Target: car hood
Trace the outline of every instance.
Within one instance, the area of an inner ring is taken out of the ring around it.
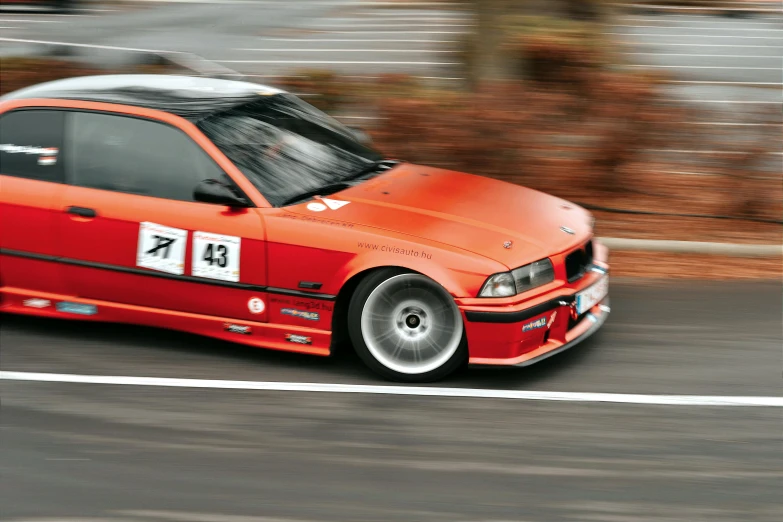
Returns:
[[[582,208],[559,198],[517,185],[470,174],[404,163],[379,176],[326,198],[330,201],[347,201],[351,203],[315,206],[322,217],[396,232],[454,246],[490,258],[512,268],[570,249],[587,240],[592,233],[589,213]],[[317,213],[308,208],[311,202],[289,207],[289,211],[312,216]],[[574,234],[563,231],[561,227],[569,228]],[[503,246],[510,241],[510,249]]]

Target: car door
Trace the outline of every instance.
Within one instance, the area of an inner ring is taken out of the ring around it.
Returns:
[[[60,253],[60,245],[54,230],[59,214],[58,202],[64,190],[62,142],[65,113],[60,111],[34,108],[13,110],[0,115],[0,284],[6,293],[10,290],[29,290],[54,293],[66,293],[60,265],[55,262]],[[28,306],[40,306],[45,300],[27,300]]]
[[[67,181],[59,223],[66,263],[65,275],[74,293],[83,298],[159,309],[257,321],[266,321],[264,286],[266,282],[264,221],[255,208],[236,208],[194,201],[193,192],[197,184],[206,179],[216,179],[239,190],[211,157],[182,129],[160,121],[111,113],[82,111],[69,113],[66,123]]]

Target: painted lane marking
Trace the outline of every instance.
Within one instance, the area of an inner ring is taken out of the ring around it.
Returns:
[[[646,46],[654,45],[657,46],[675,46],[698,47],[719,47],[742,48],[763,48],[768,49],[779,48],[782,46],[764,45],[747,45],[725,44],[705,44],[677,43],[657,42],[654,44],[650,44],[649,42],[628,41],[624,42],[629,45]]]
[[[671,53],[649,52],[623,52],[619,54],[630,55],[661,56],[676,57],[682,56],[689,57],[710,57],[733,58],[746,58],[769,59],[781,60],[781,56],[769,55],[737,55],[715,54],[705,54],[683,53]]]
[[[729,36],[725,35],[698,35],[658,33],[624,33],[606,32],[602,34],[622,36],[641,36],[664,37],[671,38],[671,37],[694,38],[712,38],[735,39],[773,39],[778,40],[782,38],[781,36],[745,36],[733,35]]]
[[[575,402],[602,402],[632,404],[687,406],[720,406],[783,407],[783,397],[767,396],[708,396],[686,395],[657,395],[602,393],[528,391],[385,385],[364,385],[344,384],[217,380],[87,375],[0,371],[0,380],[42,382],[121,385],[163,387],[305,392],[395,395],[443,397],[480,398]]]
[[[747,67],[725,66],[704,66],[682,65],[659,65],[637,64],[629,65],[629,67],[654,68],[688,69],[719,69],[742,70],[780,70],[780,67]]]
[[[613,27],[647,28],[685,30],[703,30],[726,31],[754,31],[752,32],[767,31],[774,32],[779,31],[776,29],[766,29],[755,27],[747,27],[743,28],[733,27],[727,27],[715,28],[707,26],[673,26],[651,25],[639,25],[617,24],[609,26]]]
[[[48,45],[57,45],[74,47],[91,48],[109,50],[116,50],[155,53],[185,54],[178,51],[149,49],[137,48],[114,46],[91,44],[74,43],[58,41],[36,40],[31,39],[5,38],[0,37],[0,41],[43,44]]]
[[[263,37],[256,40],[262,41],[300,42],[304,43],[317,42],[340,42],[363,43],[369,42],[378,43],[385,43],[389,42],[396,43],[449,43],[447,44],[459,43],[455,40],[444,40],[422,39],[387,39],[389,38],[373,39],[345,38],[306,38],[308,37],[296,38]]]
[[[333,53],[354,52],[361,52],[374,53],[381,52],[404,53],[456,53],[461,52],[454,50],[438,50],[416,49],[408,49],[404,50],[394,49],[324,49],[302,48],[285,48],[281,49],[271,48],[237,48],[236,51],[269,52],[329,52]]]
[[[407,61],[343,61],[321,60],[211,60],[220,63],[231,63],[240,64],[244,63],[249,64],[253,63],[258,64],[317,64],[344,65],[348,64],[353,65],[422,65],[429,66],[436,65],[440,66],[445,65],[460,65],[456,62],[429,62]]]

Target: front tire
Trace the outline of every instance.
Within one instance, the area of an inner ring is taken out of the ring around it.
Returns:
[[[348,327],[350,338],[359,357],[374,371],[387,379],[404,382],[427,382],[441,379],[454,371],[467,360],[467,347],[461,314],[452,297],[442,286],[426,276],[398,269],[388,268],[372,273],[359,284],[350,302],[348,313]]]

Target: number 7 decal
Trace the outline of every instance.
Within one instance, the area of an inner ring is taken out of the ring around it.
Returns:
[[[149,222],[141,222],[139,230],[136,265],[142,267],[173,274],[182,275],[184,271],[185,248],[188,231]]]
[[[241,238],[236,237],[197,231],[193,235],[192,266],[192,272],[193,276],[236,282],[240,281],[240,252]]]

